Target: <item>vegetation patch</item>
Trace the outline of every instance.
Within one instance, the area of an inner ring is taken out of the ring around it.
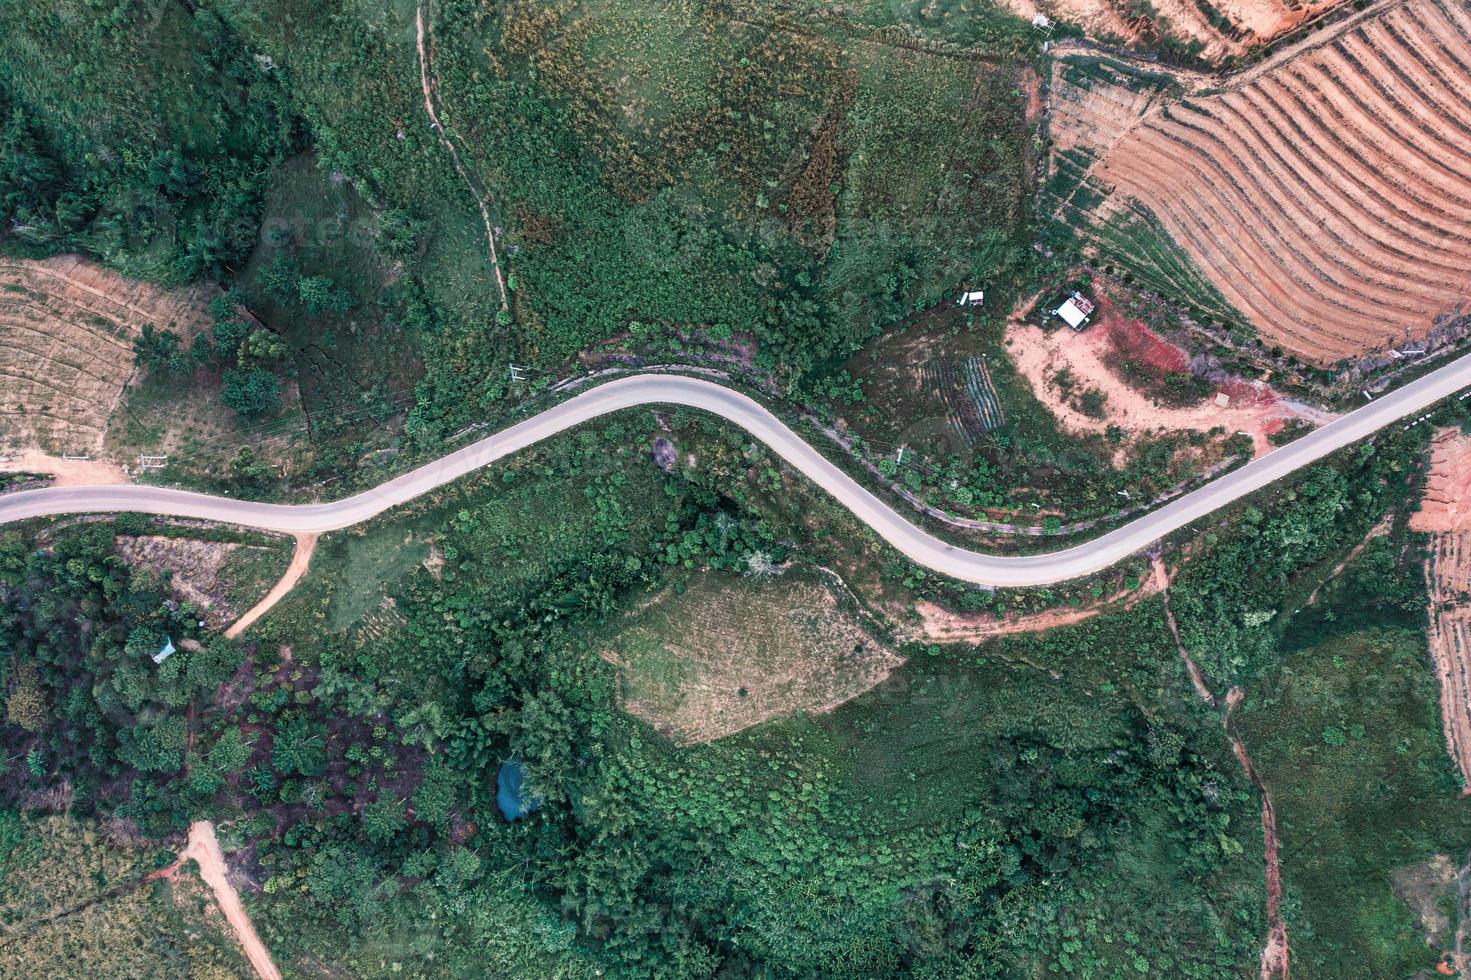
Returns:
[[[1428,862],[1437,853],[1471,853],[1471,825],[1454,768],[1446,753],[1436,709],[1435,683],[1424,663],[1424,637],[1418,630],[1382,629],[1352,634],[1295,653],[1250,692],[1240,710],[1241,731],[1276,808],[1294,970],[1321,977],[1410,975],[1433,967],[1443,947],[1430,948],[1412,910],[1398,897],[1389,871]],[[1441,943],[1455,938],[1436,930]]]

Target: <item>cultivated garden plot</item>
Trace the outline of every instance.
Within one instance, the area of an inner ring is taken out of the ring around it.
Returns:
[[[1353,23],[1337,37],[1213,90],[1205,90],[1196,77],[1161,78],[1157,70],[1086,58],[1061,58],[1053,76],[1054,144],[1049,184],[1059,220],[1081,228],[1105,252],[1121,256],[1156,288],[1215,316],[1230,318],[1231,310],[1253,324],[1264,341],[1324,367],[1421,340],[1467,313],[1471,291],[1471,46],[1471,11],[1452,0],[1409,0]]]
[[[134,371],[132,342],[146,323],[192,337],[207,321],[204,289],[165,290],[127,279],[72,255],[37,261],[0,259],[0,373],[5,393],[0,405],[0,452],[38,448],[56,454],[88,454],[100,449],[109,419]]]

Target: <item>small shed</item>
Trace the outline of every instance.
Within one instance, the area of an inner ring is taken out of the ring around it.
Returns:
[[[957,301],[958,305],[963,306],[977,306],[982,305],[984,298],[984,290],[972,290],[963,292],[959,297]]]
[[[1091,315],[1095,308],[1092,302],[1075,291],[1059,308],[1054,311],[1056,315],[1063,319],[1069,327],[1076,331],[1082,329],[1088,322]]]
[[[170,638],[166,636],[163,643],[160,648],[151,658],[155,664],[160,664],[163,662],[176,651],[175,646]]]

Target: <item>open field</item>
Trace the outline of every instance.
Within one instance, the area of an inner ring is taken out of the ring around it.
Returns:
[[[167,291],[123,277],[72,255],[36,261],[0,259],[0,368],[5,393],[0,406],[0,451],[36,448],[52,453],[89,454],[101,449],[108,421],[134,371],[132,341],[146,323],[176,331],[188,340],[208,322],[206,287]]]
[[[1089,227],[1085,235],[1104,252],[1122,257],[1156,288],[1223,320],[1240,313],[1265,341],[1321,366],[1360,358],[1412,339],[1421,341],[1468,311],[1471,285],[1471,158],[1465,142],[1471,80],[1471,11],[1453,0],[1408,0],[1355,23],[1333,39],[1207,92],[1198,77],[1162,77],[1158,70],[1082,56],[1059,58],[1052,82],[1054,145],[1049,183],[1060,221]]]
[[[621,671],[621,699],[623,708],[683,744],[711,741],[794,711],[827,711],[880,683],[903,660],[885,644],[868,635],[853,614],[845,610],[830,585],[818,579],[789,577],[740,581],[714,572],[694,577],[682,595],[671,588],[634,609],[603,655]]]

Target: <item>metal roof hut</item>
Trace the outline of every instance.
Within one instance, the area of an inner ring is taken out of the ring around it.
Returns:
[[[1078,331],[1088,324],[1089,319],[1095,308],[1093,303],[1075,291],[1070,298],[1054,311],[1056,315],[1063,319],[1071,329]]]

